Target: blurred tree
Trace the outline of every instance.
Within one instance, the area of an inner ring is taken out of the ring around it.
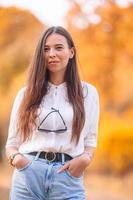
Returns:
[[[6,84],[11,85],[11,82],[14,77],[25,70],[29,64],[33,51],[35,44],[43,28],[45,28],[32,14],[25,10],[20,10],[14,7],[4,8],[0,7],[0,20],[1,18],[0,25],[0,86],[2,90],[3,88],[4,93],[6,92],[5,87],[8,85]]]
[[[132,22],[133,18],[133,5],[129,3],[129,6],[125,8],[119,6],[116,1],[107,0],[102,4],[94,9],[92,8],[91,1],[83,0],[85,1],[73,0],[71,9],[66,17],[67,21],[67,25],[70,31],[74,34],[76,42],[78,46],[80,58],[80,62],[82,66],[82,72],[84,79],[89,81],[95,83],[100,90],[102,95],[103,103],[105,110],[113,112],[118,115],[119,115],[128,110],[133,108],[133,89],[131,86],[133,83],[132,76],[133,78],[133,70],[132,66],[133,56],[133,39],[132,34],[133,26]],[[92,10],[88,13],[84,6],[90,6],[87,11]]]

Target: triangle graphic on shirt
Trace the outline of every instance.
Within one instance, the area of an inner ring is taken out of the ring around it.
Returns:
[[[56,109],[52,107],[51,109],[53,110],[45,116],[45,117],[40,124],[38,128],[38,130],[46,132],[52,132],[61,133],[66,131],[67,129],[65,122],[62,116],[59,111],[59,110]],[[50,123],[50,120],[52,123],[53,119],[57,119],[55,120],[58,121],[58,128],[53,129]]]

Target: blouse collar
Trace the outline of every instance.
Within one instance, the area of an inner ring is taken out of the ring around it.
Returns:
[[[52,87],[53,88],[62,88],[66,87],[66,82],[64,82],[58,85],[53,84],[52,82],[48,81],[48,86]]]

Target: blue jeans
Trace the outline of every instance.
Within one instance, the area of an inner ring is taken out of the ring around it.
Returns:
[[[85,193],[83,183],[83,174],[82,176],[78,178],[71,175],[67,170],[63,172],[57,174],[57,170],[65,164],[61,162],[53,162],[49,163],[47,160],[38,158],[39,154],[39,153],[35,156],[34,156],[26,154],[24,155],[31,161],[23,168],[19,169],[15,169],[13,174],[12,181],[12,185],[10,195],[10,200],[85,200]]]

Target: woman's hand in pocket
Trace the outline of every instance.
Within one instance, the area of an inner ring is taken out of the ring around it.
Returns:
[[[24,155],[19,154],[16,156],[15,157],[12,163],[14,167],[17,167],[15,168],[19,169],[23,168],[31,161],[27,159]]]
[[[69,161],[56,172],[60,173],[66,170],[73,176],[77,177],[77,178],[81,176],[87,166],[89,165],[90,161],[86,156],[87,155],[83,155],[79,156],[75,158],[70,161]]]

